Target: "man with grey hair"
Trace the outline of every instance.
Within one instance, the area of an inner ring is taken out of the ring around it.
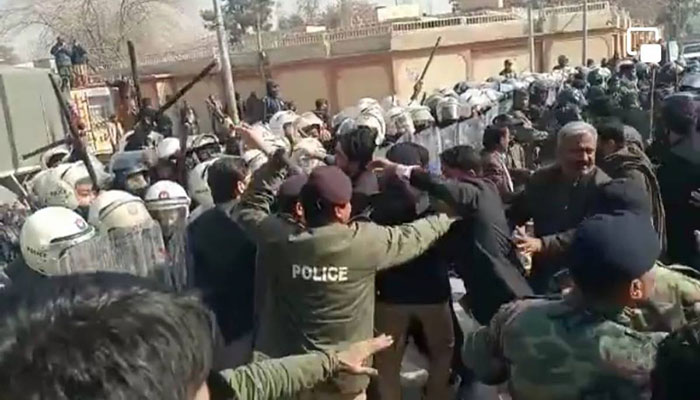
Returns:
[[[534,174],[525,189],[514,201],[508,213],[511,223],[516,226],[515,241],[521,253],[533,256],[533,267],[530,278],[533,289],[538,293],[547,293],[553,286],[552,278],[562,269],[564,263],[563,256],[572,239],[574,230],[583,219],[591,213],[598,187],[611,179],[596,166],[595,160],[597,140],[597,130],[589,124],[581,121],[574,121],[561,128],[558,134],[555,164],[541,169]],[[530,220],[534,220],[534,232],[526,232],[524,226]]]

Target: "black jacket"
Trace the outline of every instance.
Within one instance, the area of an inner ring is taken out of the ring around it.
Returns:
[[[379,185],[377,177],[371,170],[365,170],[352,179],[353,190],[351,202],[352,208],[352,216],[368,216],[371,212],[371,208],[373,203],[373,199],[379,192]]]
[[[253,329],[256,247],[239,226],[231,220],[225,212],[218,208],[214,208],[205,212],[189,225],[189,238],[194,261],[194,275],[195,285],[202,293],[204,302],[214,313],[223,336],[227,343],[240,337]]]
[[[472,313],[479,323],[486,325],[503,304],[524,296],[531,296],[533,292],[523,274],[524,270],[516,252],[515,246],[510,237],[510,231],[499,194],[493,184],[485,180],[475,178],[461,181],[446,181],[421,170],[414,170],[411,175],[411,184],[450,206],[462,219],[454,224],[447,237],[450,254],[456,265],[457,272],[463,280],[467,289]]]
[[[700,187],[700,165],[696,165],[676,155],[669,152],[663,159],[660,167],[657,173],[666,215],[666,222],[668,243],[667,254],[669,262],[690,266],[700,271],[700,255],[694,233],[695,230],[700,230],[700,211],[690,203],[691,193]]]
[[[74,45],[72,49],[71,59],[73,65],[87,64],[88,60],[88,57],[87,52],[82,46],[78,45]]]
[[[450,289],[447,260],[441,253],[439,242],[429,250],[417,258],[401,266],[378,273],[376,281],[377,301],[393,304],[438,304],[446,302],[450,299]],[[397,180],[393,180],[384,185],[382,192],[373,198],[373,207],[371,219],[379,225],[393,226],[412,222],[425,216],[428,212],[419,214],[416,198],[405,183]]]

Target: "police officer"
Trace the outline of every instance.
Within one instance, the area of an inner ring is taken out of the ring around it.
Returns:
[[[67,275],[77,273],[100,271],[120,271],[120,265],[116,262],[108,239],[91,226],[78,214],[68,209],[61,207],[46,207],[34,213],[25,220],[20,233],[20,242],[22,258],[16,260],[8,269],[7,273],[13,284],[30,283],[41,277]]]
[[[165,246],[160,226],[152,219],[143,201],[139,198],[123,191],[102,191],[90,207],[88,222],[99,230],[101,234],[107,236],[116,255],[116,262],[121,266],[120,270],[137,276],[153,278],[157,279],[163,275],[162,270],[166,268],[167,261]]]
[[[189,269],[189,260],[186,235],[187,220],[189,215],[189,208],[191,200],[183,187],[173,181],[160,181],[149,187],[144,196],[146,207],[151,215],[159,224],[163,233],[163,237],[170,260],[171,270],[166,272],[165,281],[177,290],[183,290],[191,284],[192,275]]]
[[[120,152],[114,155],[111,160],[109,166],[109,171],[113,178],[112,185],[113,189],[125,191],[142,198],[150,183],[148,155],[147,151],[143,150],[136,151]]]
[[[260,251],[268,254],[266,270],[273,274],[274,287],[268,289],[275,294],[273,300],[279,309],[279,320],[272,322],[274,335],[267,348],[260,350],[274,357],[326,348],[333,343],[345,343],[373,336],[374,286],[376,272],[405,262],[424,252],[438,238],[449,230],[452,220],[444,216],[429,217],[407,225],[384,227],[364,222],[350,222],[352,187],[350,179],[337,167],[326,166],[315,168],[301,192],[301,197],[307,229],[289,237],[275,228],[279,225],[269,221],[272,195],[283,181],[278,171],[261,169],[265,174],[257,176],[242,198],[234,217],[258,242]],[[334,398],[363,398],[368,381],[360,379],[345,379],[341,376],[333,385],[319,388],[312,394],[314,398],[325,395]],[[243,135],[255,135],[254,131],[243,128],[238,130]]]
[[[520,399],[537,399],[610,398],[627,399],[650,398],[649,383],[658,343],[665,337],[665,333],[641,333],[631,329],[623,308],[643,302],[649,297],[654,287],[652,269],[660,250],[657,236],[647,217],[624,212],[616,215],[599,215],[584,221],[577,230],[568,255],[572,276],[576,285],[575,291],[561,299],[541,299],[519,300],[502,308],[489,325],[468,336],[464,348],[465,361],[473,368],[479,379],[490,384],[499,384],[507,381],[512,397]]]

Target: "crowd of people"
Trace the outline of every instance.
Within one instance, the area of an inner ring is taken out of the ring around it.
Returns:
[[[222,115],[212,133],[202,134],[186,104],[182,119],[191,123],[187,141],[159,131],[157,121],[146,120],[152,133],[128,132],[107,166],[66,146],[51,149],[42,156],[42,170],[27,182],[25,199],[3,205],[0,221],[0,255],[3,266],[0,295],[0,389],[3,397],[23,399],[341,399],[403,399],[402,362],[410,345],[426,360],[427,379],[421,391],[426,400],[458,399],[698,399],[693,378],[700,370],[700,104],[700,67],[675,62],[652,66],[628,59],[572,68],[562,56],[553,73],[517,76],[508,60],[499,76],[482,83],[461,82],[411,102],[392,96],[379,100],[367,98],[331,117],[327,100],[319,99],[314,110],[298,115],[281,96],[278,84],[268,81],[266,97],[245,107],[247,123],[236,124]],[[467,293],[457,298],[453,283],[461,280]]]

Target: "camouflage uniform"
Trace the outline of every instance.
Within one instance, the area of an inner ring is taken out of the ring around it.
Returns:
[[[651,395],[649,384],[658,344],[665,337],[666,333],[639,333],[624,324],[629,320],[619,308],[585,308],[578,296],[572,295],[562,299],[553,300],[545,299],[521,300],[505,305],[493,319],[490,326],[483,327],[466,338],[464,350],[464,360],[474,371],[479,379],[491,385],[508,381],[511,396],[520,400],[604,399],[631,400],[648,399]]]
[[[13,204],[5,204],[0,206],[0,271],[2,271],[20,255],[20,246],[19,239],[21,228],[27,216],[27,210],[18,203]]]
[[[630,320],[630,326],[639,331],[674,331],[700,316],[700,274],[691,268],[680,266],[666,266],[658,262],[653,270],[655,279],[655,286],[647,304],[639,309],[626,309],[625,314]]]

